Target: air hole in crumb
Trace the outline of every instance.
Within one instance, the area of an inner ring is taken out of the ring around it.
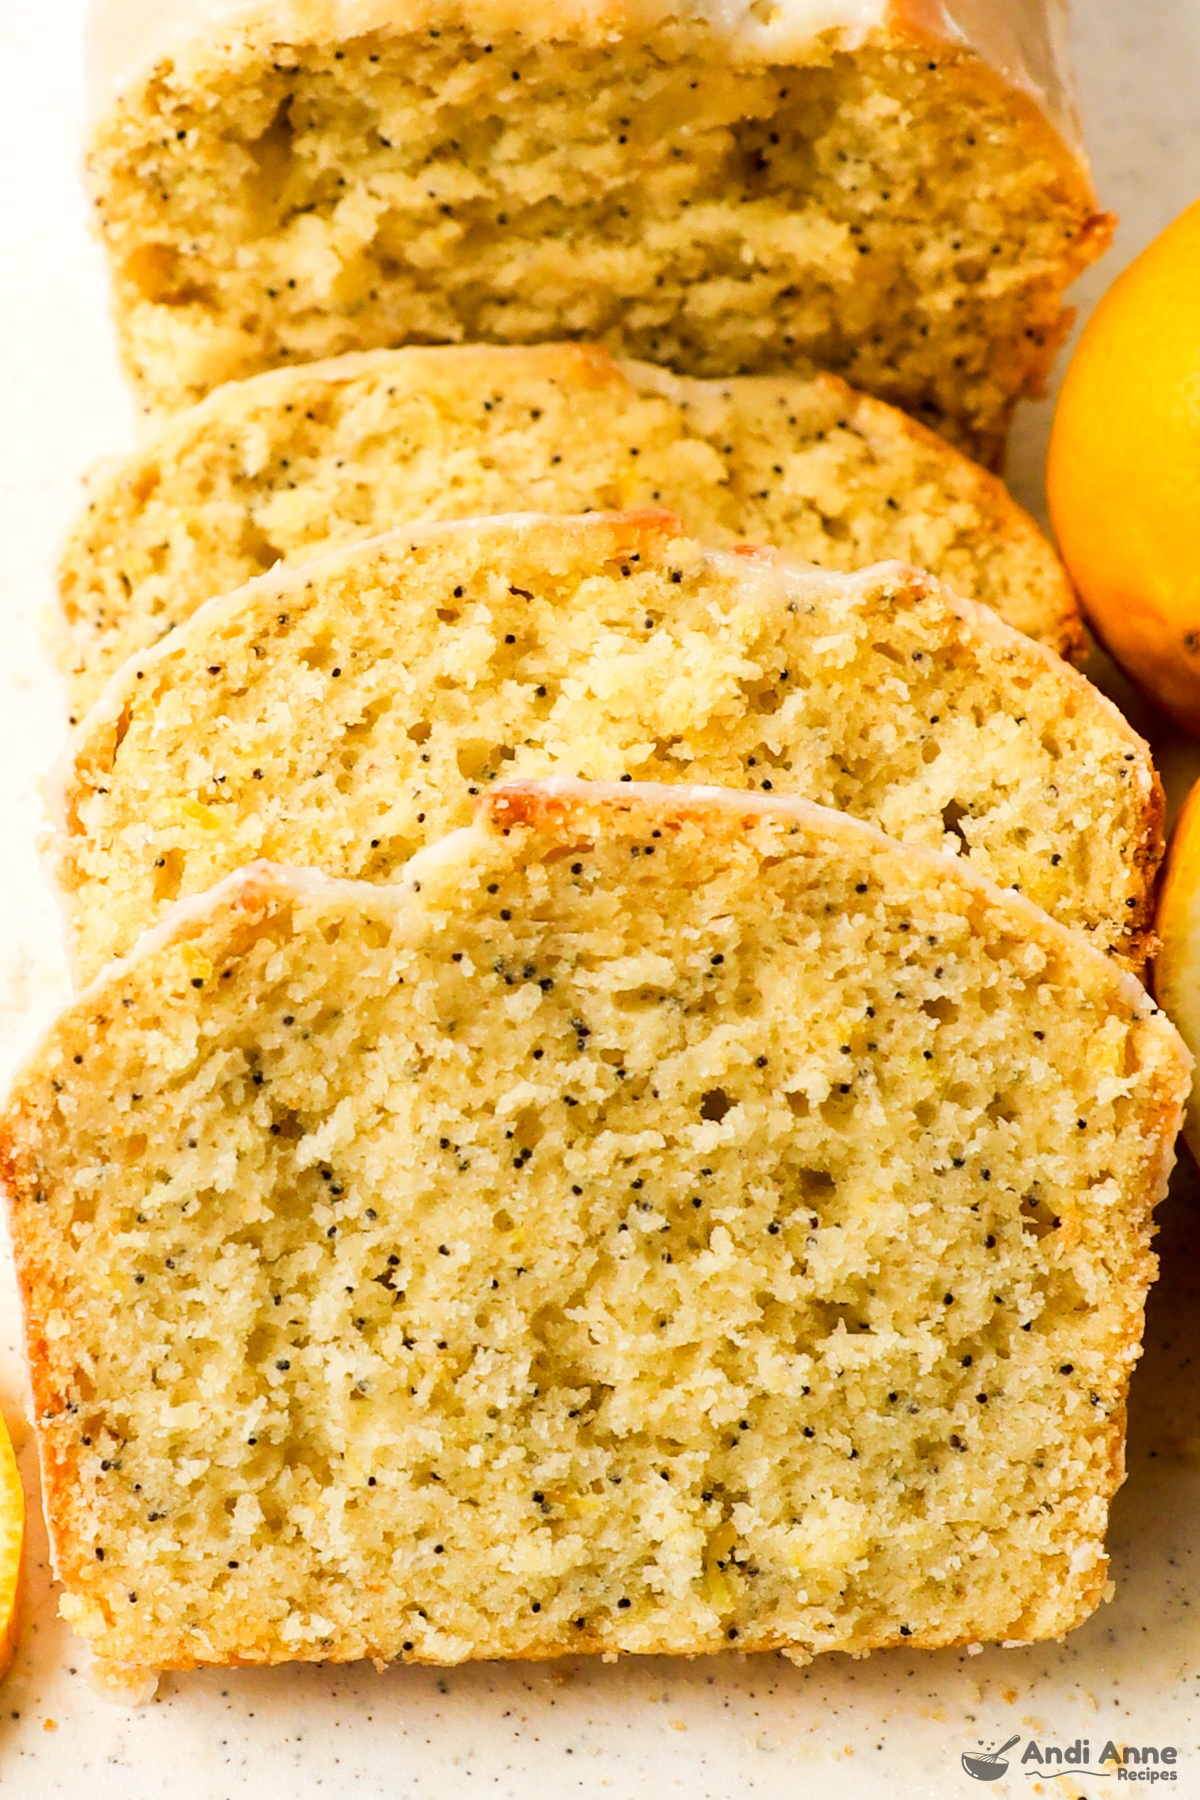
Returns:
[[[704,1093],[701,1099],[700,1115],[703,1120],[714,1122],[721,1122],[732,1107],[734,1103],[722,1088],[715,1088]]]
[[[952,799],[942,810],[942,818],[943,828],[946,834],[956,836],[960,841],[963,856],[970,856],[970,844],[965,833],[961,827],[960,821],[967,816],[967,809]]]

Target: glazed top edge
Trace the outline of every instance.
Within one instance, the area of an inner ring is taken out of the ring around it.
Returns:
[[[646,24],[676,14],[706,19],[726,39],[738,61],[802,61],[805,48],[823,33],[836,33],[843,47],[855,48],[870,32],[881,29],[968,49],[1034,99],[1076,155],[1083,155],[1067,46],[1069,0],[552,0],[554,22],[565,24],[574,19],[619,30],[623,18]],[[241,27],[259,28],[278,41],[332,41],[380,29],[404,17],[419,26],[446,9],[445,0],[91,0],[88,25],[89,117],[94,124],[164,57],[185,42]],[[529,30],[531,13],[521,0],[475,0],[492,29],[512,24]]]

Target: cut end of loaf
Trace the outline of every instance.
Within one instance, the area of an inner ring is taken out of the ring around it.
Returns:
[[[106,1659],[138,1667],[373,1656],[450,1663],[471,1657],[785,1648],[795,1653],[1038,1638],[1070,1629],[1100,1597],[1107,1502],[1120,1476],[1126,1380],[1138,1350],[1151,1218],[1189,1078],[1187,1053],[1136,983],[1035,912],[956,867],[807,804],[675,788],[557,783],[492,793],[474,827],[424,853],[388,888],[258,868],[190,907],[74,1004],[24,1070],[3,1123],[49,1503],[72,1623]]]
[[[1101,250],[1106,235],[1085,170],[1032,100],[957,48],[938,54],[884,29],[847,51],[823,34],[791,60],[730,62],[726,37],[701,19],[613,17],[599,42],[592,21],[471,26],[448,14],[438,30],[387,28],[334,45],[317,34],[280,52],[280,32],[202,39],[124,96],[97,129],[89,158],[97,221],[111,255],[126,358],[150,411],[172,410],[228,379],[321,356],[397,343],[528,342],[574,336],[693,375],[720,377],[824,366],[910,411],[995,465],[1017,397],[1039,391],[1068,322],[1061,291]]]

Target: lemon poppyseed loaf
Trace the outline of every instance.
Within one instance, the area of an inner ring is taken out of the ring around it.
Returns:
[[[971,855],[985,874],[1013,885],[1129,962],[1141,960],[1161,842],[1161,794],[1145,745],[1081,674],[926,576],[892,563],[850,577],[790,564],[776,552],[706,552],[666,513],[510,517],[409,528],[258,581],[205,607],[115,677],[70,742],[58,779],[51,855],[77,971],[88,979],[172,905],[256,857],[311,864],[340,875],[387,881],[417,848],[470,818],[472,798],[497,778],[562,772],[596,778],[692,779],[761,790],[790,789],[870,819],[896,837]]]
[[[1122,1474],[1125,1395],[1154,1264],[1147,1244],[1190,1075],[1188,1052],[1134,978],[969,868],[802,801],[682,787],[566,783],[493,788],[474,824],[420,853],[389,888],[260,864],[183,906],[71,1006],[19,1076],[2,1127],[48,1506],[66,1617],[105,1661],[125,1669],[373,1656],[441,1662],[573,1652],[848,1651],[1057,1636],[1083,1619],[1104,1592],[1106,1506]]]
[[[856,393],[837,379],[746,378],[723,384],[686,381],[645,365],[619,365],[595,347],[559,345],[528,349],[484,347],[385,350],[274,372],[228,386],[165,426],[143,450],[99,474],[63,557],[61,659],[77,717],[94,700],[107,676],[214,595],[232,590],[280,561],[293,565],[410,520],[501,513],[531,507],[561,513],[659,503],[681,513],[694,535],[705,543],[767,542],[827,567],[850,569],[893,557],[932,570],[963,596],[991,605],[1012,624],[1072,659],[1082,651],[1083,634],[1074,594],[1050,545],[997,480],[896,410]]]
[[[463,8],[443,0],[164,0],[103,0],[97,5],[89,166],[96,220],[110,257],[125,360],[148,410],[174,409],[224,381],[282,363],[406,342],[536,342],[576,336],[701,377],[770,372],[815,362],[900,405],[994,463],[1016,395],[1039,389],[1067,322],[1061,292],[1109,240],[1076,139],[1060,58],[1058,0],[791,0],[764,20],[754,4],[715,8],[686,0],[618,0],[517,9],[499,0]]]

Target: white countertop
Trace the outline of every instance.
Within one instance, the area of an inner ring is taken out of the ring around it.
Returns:
[[[458,1800],[458,1796],[685,1796],[690,1800],[950,1800],[983,1791],[961,1769],[960,1754],[1020,1733],[1021,1744],[1091,1740],[1093,1773],[1046,1780],[1014,1761],[992,1794],[1105,1795],[1093,1767],[1105,1740],[1178,1747],[1178,1781],[1158,1791],[1200,1798],[1200,1186],[1185,1164],[1160,1215],[1163,1276],[1151,1297],[1146,1356],[1133,1381],[1129,1480],[1116,1502],[1110,1536],[1117,1598],[1063,1644],[977,1654],[885,1652],[862,1662],[830,1656],[801,1671],[774,1657],[470,1667],[455,1671],[306,1667],[165,1677],[154,1702],[132,1711],[95,1693],[82,1649],[58,1620],[46,1563],[8,1257],[0,1254],[0,1403],[13,1429],[30,1503],[25,1625],[14,1668],[0,1690],[0,1787],[6,1800],[229,1800],[248,1794],[278,1800]],[[0,0],[0,604],[5,635],[0,663],[0,840],[0,1074],[66,993],[54,905],[40,881],[34,844],[41,817],[36,783],[62,742],[64,707],[38,641],[52,602],[51,567],[86,465],[132,441],[132,414],[114,363],[99,256],[88,241],[75,161],[82,109],[82,0]],[[1123,216],[1115,250],[1079,286],[1085,311],[1128,259],[1200,193],[1200,0],[1077,0],[1077,38],[1084,111],[1101,198]],[[1017,426],[1011,475],[1019,497],[1037,513],[1050,405],[1027,406]],[[1200,767],[1200,751],[1162,733],[1145,708],[1106,676],[1155,743],[1172,789]]]

